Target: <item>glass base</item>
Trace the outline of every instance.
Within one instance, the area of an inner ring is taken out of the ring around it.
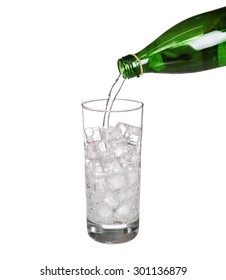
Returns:
[[[138,233],[139,227],[139,218],[138,220],[134,222],[129,224],[117,225],[102,225],[94,223],[88,220],[87,221],[87,227],[89,236],[98,242],[112,244],[117,244],[127,242],[135,238]]]

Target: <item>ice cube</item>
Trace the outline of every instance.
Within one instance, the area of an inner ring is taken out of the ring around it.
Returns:
[[[106,191],[106,181],[104,177],[98,177],[94,178],[91,179],[93,179],[93,183],[95,186],[96,196],[100,196],[104,195],[104,194]]]
[[[130,207],[127,205],[124,205],[120,206],[117,210],[117,215],[120,217],[127,219],[129,217],[130,213]]]
[[[97,223],[110,224],[112,221],[112,217],[114,214],[114,209],[113,207],[109,207],[106,205],[99,205],[101,206],[97,207],[96,211],[96,215],[95,220],[96,218]]]
[[[127,166],[127,161],[123,158],[125,157],[118,157],[118,160],[120,164],[123,168],[126,168]]]
[[[131,223],[138,219],[139,215],[139,205],[136,205],[130,202],[128,204],[124,204],[119,207],[116,212],[116,214],[115,214],[118,219],[124,221],[124,223]]]
[[[117,140],[110,143],[109,148],[109,153],[117,157],[119,157],[125,154],[129,151],[129,147],[125,138],[121,138]]]
[[[125,137],[130,145],[137,145],[139,143],[141,136],[141,128],[136,126],[128,125],[125,131]]]
[[[103,204],[89,204],[87,208],[87,211],[88,219],[93,222],[101,224],[109,224],[113,223],[114,212],[114,208]]]
[[[104,157],[107,151],[107,148],[105,142],[103,141],[99,141],[101,142],[97,142],[93,144],[95,148],[96,153],[100,159],[101,157],[102,159],[103,155]]]
[[[86,147],[85,148],[86,154],[86,158],[88,159],[92,159],[96,160],[100,159],[105,156],[105,155],[107,151],[106,145],[104,141],[99,141],[97,142],[87,143]]]
[[[105,141],[101,141],[95,144],[96,151],[97,150],[99,150],[101,152],[106,152],[106,144],[103,142]]]
[[[103,162],[104,171],[109,174],[118,173],[120,173],[122,170],[122,168],[118,160],[117,159],[117,158],[112,157],[114,158],[109,157],[111,158],[106,158]]]
[[[98,159],[98,155],[96,153],[95,147],[91,144],[87,144],[85,147],[85,155],[86,159],[91,160],[91,159],[95,160],[93,159]]]
[[[127,174],[127,179],[128,185],[132,187],[135,184],[139,184],[140,179],[140,175],[138,171],[139,170],[137,170],[134,168],[125,174]]]
[[[119,204],[119,199],[118,201],[117,197],[113,196],[113,194],[108,194],[110,195],[107,195],[105,199],[104,200],[104,201],[108,206],[112,208],[116,208]]]
[[[133,152],[130,150],[128,153],[123,155],[120,159],[120,163],[124,163],[124,167],[129,169],[134,168],[140,168],[140,163],[141,159],[140,155],[139,155],[135,152],[137,151]]]
[[[86,165],[87,171],[86,171],[89,175],[89,173],[92,174],[91,177],[94,176],[99,177],[103,177],[104,175],[104,169],[103,169],[100,161],[96,160],[93,160],[91,161]]]
[[[128,124],[120,122],[118,123],[117,123],[116,127],[120,129],[121,133],[121,135],[124,135],[127,127],[128,125]]]
[[[126,170],[123,171],[130,171],[134,169],[135,168],[140,168],[140,155],[138,155],[136,150],[136,146],[129,145],[127,145],[131,147],[129,147],[129,151],[128,152],[123,154],[119,157],[118,156],[118,161],[119,161],[121,166]],[[132,146],[134,149],[135,150],[131,150]]]
[[[139,188],[135,188],[137,187],[134,185],[130,186],[129,187],[127,182],[127,187],[123,189],[118,190],[117,196],[120,203],[120,205],[133,205],[134,203],[135,198],[138,196],[139,192],[138,193]]]
[[[123,188],[125,189],[120,189],[118,192],[118,199],[120,203],[120,204],[124,204],[125,202],[128,198],[128,192],[127,188]]]
[[[84,132],[85,132],[86,140],[89,143],[99,141],[101,140],[101,135],[100,128],[98,127],[89,127],[91,128],[86,128]]]
[[[121,132],[120,128],[116,127],[108,126],[110,127],[102,128],[101,131],[102,138],[106,141],[112,141],[118,139],[122,136],[121,133]]]
[[[117,190],[123,188],[127,187],[126,186],[126,182],[125,177],[121,174],[115,174],[108,176],[106,179],[108,186],[110,189],[111,190]]]

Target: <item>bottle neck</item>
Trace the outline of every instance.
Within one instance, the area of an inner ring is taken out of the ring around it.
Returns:
[[[118,69],[123,78],[127,79],[135,77],[139,77],[142,73],[141,74],[142,66],[139,64],[141,63],[135,56],[131,55],[128,55],[118,60]]]

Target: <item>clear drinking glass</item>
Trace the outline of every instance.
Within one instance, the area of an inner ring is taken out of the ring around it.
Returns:
[[[87,227],[89,236],[98,241],[104,243],[122,243],[131,240],[137,235],[139,227],[140,176],[141,165],[142,116],[143,118],[143,103],[138,101],[125,99],[116,99],[110,113],[105,111],[106,103],[106,99],[93,100],[82,102],[84,137],[85,162],[86,202],[87,200]],[[104,115],[108,121],[108,124],[103,125]]]

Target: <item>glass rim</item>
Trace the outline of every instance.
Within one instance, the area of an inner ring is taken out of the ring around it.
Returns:
[[[116,112],[125,112],[138,110],[143,108],[144,105],[143,102],[131,99],[126,99],[118,98],[114,100],[116,101],[120,100],[123,101],[127,101],[135,103],[139,104],[138,105],[138,106],[128,109],[116,109],[110,110],[100,109],[96,109],[88,106],[85,104],[101,101],[107,101],[106,97],[101,99],[93,99],[82,102],[82,105],[81,103],[82,108],[90,111],[103,112],[108,112],[110,111],[111,113]]]

